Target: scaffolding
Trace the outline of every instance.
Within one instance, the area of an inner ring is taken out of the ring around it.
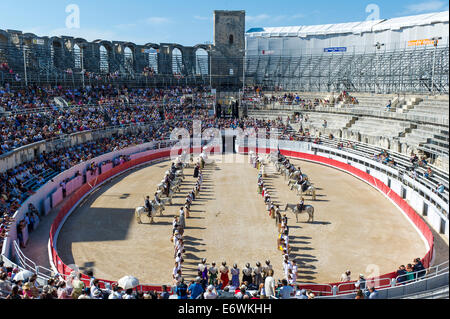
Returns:
[[[209,51],[201,55],[196,54],[195,48],[181,48],[182,54],[175,55],[171,52],[179,46],[170,48],[164,52],[160,49],[152,51],[134,48],[130,49],[125,45],[122,53],[118,53],[114,46],[108,47],[105,43],[86,42],[74,45],[69,51],[66,45],[57,41],[44,45],[38,41],[30,41],[20,40],[17,44],[0,42],[0,83],[9,83],[13,86],[40,85],[58,85],[78,87],[82,85],[116,84],[137,87],[160,87],[176,85],[201,85],[208,86],[211,82],[215,88],[223,87],[237,92],[242,89],[243,81],[248,85],[260,86],[267,90],[334,92],[342,91],[380,93],[387,94],[396,93],[449,94],[449,43],[437,46],[407,47],[390,51],[374,48],[372,52],[360,53],[342,52],[315,54],[300,54],[296,56],[258,55],[246,55],[244,59],[237,53],[235,57],[213,56]],[[237,66],[232,73],[214,74],[219,70],[230,70],[233,66]]]

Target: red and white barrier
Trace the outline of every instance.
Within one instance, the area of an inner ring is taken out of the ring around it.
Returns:
[[[432,233],[428,226],[407,202],[399,195],[390,188],[385,185],[382,181],[359,169],[350,165],[339,161],[316,155],[301,152],[280,150],[281,154],[285,156],[309,161],[329,166],[347,172],[368,183],[384,194],[403,212],[420,233],[426,241],[429,247],[427,254],[423,257],[422,262],[425,268],[429,268],[434,252],[434,238]],[[339,286],[338,294],[347,293],[355,290],[354,282],[344,284],[340,283],[334,283],[326,285],[322,287],[314,286],[314,291],[321,291],[325,295],[329,294],[329,286]],[[386,282],[396,277],[396,271],[382,275],[376,278],[370,278],[376,283],[377,287],[385,287],[390,285]],[[251,149],[257,153],[269,154],[278,150],[267,148],[257,148],[239,147],[239,153],[247,154]],[[313,289],[304,285],[303,289]]]

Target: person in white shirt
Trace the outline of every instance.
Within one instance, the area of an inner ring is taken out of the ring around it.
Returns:
[[[265,280],[264,288],[266,297],[270,299],[271,296],[275,296],[275,281],[273,277],[274,272],[273,269],[269,269],[268,271],[268,275]]]
[[[351,281],[351,274],[350,270],[347,270],[346,272],[341,275],[341,282],[347,282]]]
[[[292,261],[292,271],[297,277],[298,271],[298,267],[295,261]]]
[[[217,299],[218,295],[216,291],[216,290],[213,285],[209,285],[207,288],[207,290],[204,294],[204,299]]]
[[[116,285],[113,288],[113,290],[108,297],[108,299],[122,299],[122,288]]]
[[[181,267],[178,262],[175,262],[175,264],[173,268],[173,278],[175,279],[176,276],[179,270],[181,270]]]

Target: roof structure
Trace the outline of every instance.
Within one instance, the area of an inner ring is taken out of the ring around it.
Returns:
[[[445,11],[443,12],[433,13],[411,16],[388,19],[380,20],[373,20],[358,22],[354,22],[334,24],[329,24],[306,26],[271,27],[266,28],[262,27],[254,28],[250,29],[246,32],[246,36],[253,37],[305,37],[317,35],[336,34],[344,34],[348,33],[359,34],[367,32],[374,32],[388,30],[399,30],[403,28],[440,23],[449,21],[449,11]]]

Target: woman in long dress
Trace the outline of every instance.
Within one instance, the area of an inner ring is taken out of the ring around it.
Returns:
[[[257,261],[256,266],[253,270],[254,275],[253,279],[254,283],[258,288],[262,282],[263,284],[262,273],[263,269],[260,262],[258,262]]]
[[[231,281],[231,286],[235,287],[236,288],[240,287],[239,276],[240,271],[236,264],[234,264],[233,267],[230,272],[232,276]]]
[[[181,207],[180,210],[179,222],[179,226],[183,229],[185,229],[185,217],[183,207]]]
[[[229,280],[229,274],[228,276],[229,270],[227,266],[226,267],[226,262],[222,262],[222,265],[219,270],[220,274],[220,280],[222,285],[221,286],[222,289],[227,286],[228,286]]]
[[[247,287],[252,284],[253,280],[252,273],[253,271],[251,267],[250,268],[250,263],[247,263],[246,266],[247,267],[243,269],[242,274],[243,272],[242,283],[247,282]]]

